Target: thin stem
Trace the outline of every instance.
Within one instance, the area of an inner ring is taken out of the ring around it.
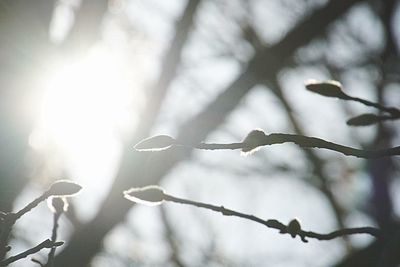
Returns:
[[[35,199],[19,211],[16,213],[2,213],[3,222],[2,229],[0,237],[0,260],[4,259],[5,256],[7,252],[6,245],[7,245],[7,241],[13,226],[17,220],[23,216],[25,214],[30,211],[38,205],[43,201],[49,196],[48,192],[46,190],[46,192],[42,194],[42,195]]]
[[[310,137],[301,135],[291,134],[273,133],[265,136],[264,138],[258,140],[253,146],[257,147],[277,144],[290,143],[294,143],[299,146],[307,148],[318,148],[332,150],[348,156],[352,156],[362,158],[379,158],[383,157],[396,156],[400,155],[400,146],[395,147],[387,149],[373,150],[364,150],[350,147],[338,144],[321,139],[322,138]],[[244,145],[243,143],[217,144],[211,144],[201,143],[194,148],[205,150],[224,150],[229,149],[233,150],[238,149],[242,149]]]
[[[14,219],[16,220],[23,216],[25,214],[30,211],[37,206],[42,202],[48,198],[49,196],[49,194],[46,190],[46,192],[42,194],[42,195],[35,199],[15,214],[16,218]]]
[[[0,266],[6,266],[10,264],[11,263],[26,257],[32,254],[36,253],[45,248],[49,248],[61,246],[64,243],[62,242],[54,242],[49,239],[46,239],[46,240],[36,246],[21,253],[14,256],[12,256],[0,262]]]
[[[60,219],[62,213],[60,212],[55,212],[53,215],[53,224],[51,240],[54,244],[56,242],[57,238],[57,232],[59,224],[58,225],[59,217]],[[48,255],[48,260],[46,265],[44,266],[49,267],[53,267],[54,265],[54,258],[56,250],[57,247],[53,246],[50,251]]]
[[[233,143],[225,144],[207,143],[201,143],[197,145],[194,148],[205,150],[232,150],[241,149],[243,145],[241,144],[243,143]]]
[[[400,155],[400,146],[392,148],[387,149],[375,150],[364,150],[350,147],[326,141],[322,139],[318,138],[299,135],[289,134],[278,134],[274,134],[266,135],[264,142],[260,145],[265,145],[280,144],[290,142],[294,143],[302,147],[317,148],[321,148],[330,150],[338,152],[349,156],[353,156],[361,158],[377,158],[389,156]]]
[[[363,104],[367,106],[373,107],[381,111],[387,112],[393,116],[392,119],[400,118],[400,110],[394,107],[387,107],[382,105],[378,103],[373,102],[360,98],[356,97],[348,96],[348,98],[344,100],[346,100],[355,101]]]
[[[274,219],[264,220],[256,216],[242,213],[226,208],[222,206],[218,206],[175,197],[164,193],[164,200],[177,203],[194,206],[218,212],[225,216],[231,216],[238,217],[253,221],[261,224],[267,227],[279,230],[281,234],[289,234],[288,226]],[[300,229],[296,234],[290,233],[294,238],[298,234],[303,242],[308,242],[306,238],[313,238],[319,240],[329,240],[347,235],[360,234],[368,234],[377,238],[381,236],[381,232],[378,228],[370,227],[362,227],[358,228],[346,228],[331,232],[332,233],[324,234],[317,233],[310,231],[304,231]]]

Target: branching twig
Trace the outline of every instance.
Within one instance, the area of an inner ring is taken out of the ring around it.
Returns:
[[[1,212],[2,224],[1,232],[0,237],[0,260],[4,259],[9,248],[7,244],[8,239],[13,226],[17,220],[30,211],[36,207],[42,202],[46,200],[49,196],[72,196],[77,194],[82,188],[81,186],[73,182],[66,180],[58,180],[53,183],[44,193],[32,201],[16,213],[11,212],[7,213]],[[55,242],[55,240],[52,241]]]
[[[243,142],[235,143],[228,143],[224,144],[218,143],[202,143],[195,145],[182,144],[178,141],[168,136],[156,136],[148,138],[138,143],[135,147],[137,151],[158,151],[167,149],[173,146],[193,147],[193,148],[205,150],[233,150],[240,149],[245,153],[250,153],[263,146],[287,143],[294,143],[299,146],[306,148],[318,148],[332,150],[348,156],[352,156],[362,158],[376,158],[394,156],[400,155],[400,146],[386,149],[374,150],[366,150],[349,147],[331,142],[318,138],[295,134],[288,134],[278,133],[266,134],[261,130],[256,129],[250,132]]]
[[[238,212],[224,207],[180,198],[167,194],[163,188],[153,185],[139,188],[132,188],[123,192],[125,198],[133,202],[152,206],[159,205],[166,201],[167,201],[194,206],[218,212],[225,216],[234,216],[250,220],[264,225],[270,228],[277,229],[283,234],[289,233],[294,238],[300,235],[302,242],[308,242],[306,238],[312,238],[320,240],[329,240],[347,235],[358,234],[368,234],[378,238],[382,235],[380,229],[372,227],[348,228],[341,229],[327,234],[321,234],[309,231],[302,230],[300,223],[297,219],[293,219],[287,226],[275,219],[265,220],[255,216]]]
[[[36,246],[21,253],[14,256],[12,256],[0,262],[0,266],[6,266],[10,264],[11,263],[26,257],[32,254],[36,253],[45,248],[50,248],[57,247],[63,245],[63,242],[54,242],[49,239],[46,240]]]
[[[310,231],[305,231],[301,229],[300,224],[296,222],[298,225],[295,230],[291,229],[291,225],[295,220],[290,223],[286,225],[274,219],[264,220],[260,218],[255,216],[242,213],[226,208],[222,206],[218,206],[175,197],[164,193],[164,200],[167,201],[183,204],[190,205],[218,212],[225,216],[233,216],[242,218],[250,220],[264,225],[270,228],[279,230],[281,234],[291,234],[293,238],[297,235],[300,236],[303,242],[308,242],[307,238],[313,238],[319,240],[331,240],[335,238],[340,237],[347,235],[360,234],[368,234],[377,237],[381,237],[381,232],[378,228],[370,227],[348,228],[338,230],[327,234],[323,234],[317,233]]]
[[[322,81],[310,80],[306,82],[306,89],[312,92],[322,95],[326,97],[332,97],[347,101],[353,101],[358,102],[370,107],[373,107],[379,110],[390,114],[392,116],[387,119],[396,119],[400,118],[400,109],[393,107],[388,107],[378,103],[366,100],[362,98],[350,96],[344,92],[341,83],[337,81],[327,80],[329,81]]]
[[[22,216],[30,211],[37,206],[42,202],[48,198],[50,193],[46,192],[42,194],[42,195],[35,199],[23,208],[16,213],[15,214],[15,220],[16,220],[22,217]]]
[[[53,214],[53,224],[51,240],[52,242],[56,242],[57,238],[57,234],[58,226],[59,226],[58,221],[62,213],[57,212]],[[49,267],[53,267],[54,265],[54,258],[57,246],[53,246],[50,251],[48,255],[48,261],[46,265],[44,266]]]
[[[364,150],[350,147],[338,144],[321,139],[322,138],[310,137],[301,135],[291,134],[274,133],[272,134],[266,135],[262,138],[257,140],[253,143],[254,149],[263,146],[278,144],[289,143],[294,143],[302,147],[311,148],[318,148],[332,150],[348,156],[353,156],[361,158],[376,158],[400,155],[400,146],[395,147],[387,149],[375,150]],[[208,150],[243,149],[248,145],[244,142],[239,143],[221,144],[212,144],[202,143],[194,147],[198,149]]]
[[[39,197],[35,199],[19,211],[16,213],[2,213],[3,221],[2,229],[0,237],[0,259],[4,258],[7,252],[6,246],[11,230],[17,219],[18,219],[25,214],[34,208],[48,197],[47,193],[46,193],[44,194],[43,194]]]
[[[392,120],[400,118],[400,110],[394,107],[387,107],[382,105],[378,103],[373,102],[357,97],[348,96],[348,99],[344,99],[346,100],[355,101],[363,104],[370,107],[373,107],[381,111],[386,112],[392,115],[392,117],[386,118],[384,119],[392,119]]]

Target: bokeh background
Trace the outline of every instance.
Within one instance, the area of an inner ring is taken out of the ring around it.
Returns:
[[[348,118],[374,110],[361,105],[322,97],[305,90],[304,83],[309,79],[340,81],[347,93],[391,106],[400,106],[399,63],[400,11],[397,0],[268,0],[173,1],[137,0],[2,0],[0,8],[0,211],[18,210],[58,179],[73,179],[85,189],[70,202],[70,210],[61,220],[60,239],[67,241],[56,256],[56,267],[83,266],[335,266],[397,266],[386,257],[399,249],[399,228],[396,219],[400,211],[399,161],[396,157],[370,161],[344,156],[330,151],[306,150],[290,144],[270,146],[244,158],[238,151],[193,151],[187,148],[173,148],[160,152],[138,152],[133,149],[134,144],[150,135],[167,134],[191,145],[201,142],[239,142],[253,129],[261,128],[268,132],[295,133],[314,136],[345,145],[370,149],[390,147],[399,143],[398,124],[393,122],[358,128],[345,125]],[[393,242],[384,246],[371,237],[363,235],[326,241],[311,240],[307,244],[252,222],[193,208],[166,203],[157,207],[136,206],[122,198],[122,191],[130,187],[159,184],[171,195],[219,205],[266,219],[274,218],[286,223],[297,216],[305,229],[323,233],[345,227],[376,226],[392,233]],[[12,252],[29,248],[50,237],[53,216],[44,203],[18,222],[13,232]],[[29,258],[12,266],[33,266]],[[47,257],[45,250],[35,257]]]

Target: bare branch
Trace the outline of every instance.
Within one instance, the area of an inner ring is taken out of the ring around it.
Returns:
[[[263,146],[287,143],[294,143],[299,146],[305,148],[320,148],[335,151],[348,156],[352,156],[362,158],[379,158],[383,157],[396,156],[400,155],[400,146],[386,149],[374,150],[364,150],[333,143],[320,138],[294,134],[273,133],[268,135],[260,130],[252,130],[243,142],[235,143],[202,143],[192,146],[185,144],[180,144],[177,140],[174,146],[178,146],[189,147],[204,150],[235,150],[240,149],[245,153],[251,153]],[[156,152],[157,147],[150,147]],[[257,136],[253,135],[257,131]],[[143,151],[141,149],[137,151]]]
[[[11,263],[24,258],[32,254],[36,253],[45,248],[49,248],[56,247],[60,246],[64,244],[64,242],[54,242],[49,239],[46,239],[46,240],[36,246],[21,253],[14,256],[12,256],[0,262],[0,266],[6,266],[10,264]]]
[[[348,156],[352,156],[362,158],[378,158],[383,157],[396,156],[400,155],[400,146],[395,147],[387,149],[375,150],[366,150],[354,148],[338,144],[324,140],[320,138],[306,136],[293,134],[273,133],[272,134],[266,135],[263,139],[258,141],[254,144],[255,148],[262,146],[287,143],[294,143],[299,146],[306,148],[318,148],[332,150]],[[241,143],[219,144],[212,144],[202,143],[194,148],[205,150],[211,150],[242,149],[247,144]]]
[[[198,202],[190,200],[178,198],[164,193],[164,201],[168,201],[177,203],[199,207],[218,212],[225,216],[231,216],[238,217],[253,221],[264,225],[269,228],[277,229],[282,234],[290,234],[294,239],[298,234],[303,242],[308,242],[307,238],[311,238],[319,240],[331,240],[335,238],[340,237],[347,235],[360,234],[368,234],[377,238],[381,236],[381,232],[378,228],[370,227],[348,228],[341,229],[330,233],[324,234],[317,233],[310,231],[306,231],[302,230],[300,224],[296,219],[292,221],[287,225],[284,224],[279,221],[274,219],[264,220],[256,216],[242,213],[226,208],[222,206],[217,206],[205,203]],[[297,227],[293,227],[294,224]]]

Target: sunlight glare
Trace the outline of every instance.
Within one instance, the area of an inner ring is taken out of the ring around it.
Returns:
[[[51,147],[51,151],[56,151],[62,158],[66,166],[64,166],[72,175],[86,181],[96,178],[105,180],[112,175],[116,167],[116,162],[121,148],[122,134],[129,132],[133,126],[133,100],[131,83],[123,75],[114,59],[104,53],[92,53],[82,60],[68,64],[47,76],[44,84],[45,90],[40,106],[37,125],[30,138],[30,145],[37,150],[45,150]]]

